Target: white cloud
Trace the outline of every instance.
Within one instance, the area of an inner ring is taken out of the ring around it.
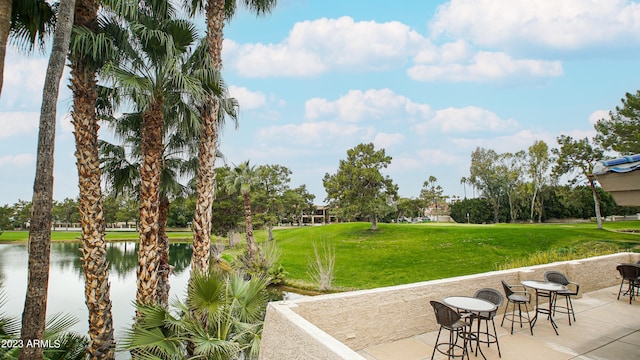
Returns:
[[[637,43],[640,39],[640,6],[637,2],[625,0],[609,0],[603,1],[587,0],[451,0],[439,7],[430,25],[431,32],[434,37],[445,34],[451,37],[468,39],[478,45],[491,46],[533,44],[558,49],[575,49],[595,44],[605,44],[609,42],[623,42],[627,40]]]
[[[459,162],[461,159],[457,156],[453,154],[442,149],[421,149],[416,152],[418,157],[423,164],[434,165],[445,165]]]
[[[593,125],[598,121],[602,119],[606,120],[610,120],[610,118],[609,111],[603,110],[599,110],[595,111],[589,116],[588,121],[589,119],[589,124]]]
[[[240,87],[231,85],[229,89],[230,96],[237,99],[241,110],[251,110],[255,109],[260,108],[266,105],[267,101],[267,97],[264,93],[260,92],[254,92],[244,87]]]
[[[418,63],[428,57],[420,55],[415,58],[416,64],[407,70],[408,76],[414,80],[421,81],[434,81],[438,80],[455,81],[472,81],[476,82],[489,81],[497,81],[513,77],[526,78],[537,78],[556,77],[563,74],[562,62],[528,59],[514,59],[509,55],[503,52],[496,52],[482,51],[471,54],[463,48],[448,54],[445,50],[441,52],[442,59],[432,59],[439,61],[428,63]],[[463,59],[463,55],[473,55],[469,58]],[[450,62],[453,58],[458,62]]]
[[[37,133],[39,124],[39,120],[40,114],[37,112],[0,112],[0,130],[0,138],[7,138],[15,135],[24,134],[32,135]]]
[[[23,154],[14,155],[10,155],[0,156],[0,168],[11,167],[15,167],[22,168],[34,166],[36,158],[34,154],[23,153]]]
[[[294,145],[298,145],[322,147],[326,147],[328,143],[332,143],[347,140],[349,141],[369,139],[373,136],[374,132],[373,128],[332,122],[315,122],[311,123],[305,123],[298,125],[294,124],[290,124],[282,126],[275,126],[263,128],[258,130],[258,137],[271,143],[277,143],[281,141],[285,141],[289,144]]]
[[[403,142],[405,139],[405,135],[398,133],[391,134],[387,133],[379,133],[374,137],[373,142],[376,148],[384,148],[386,149]]]
[[[294,25],[287,38],[276,44],[240,44],[225,39],[224,48],[225,63],[229,64],[245,77],[291,76],[311,76],[321,74],[333,69],[355,71],[379,70],[402,65],[406,60],[407,56],[412,55],[427,41],[423,36],[412,30],[406,25],[396,21],[381,23],[370,21],[355,22],[352,17],[344,16],[337,19],[320,18],[316,20],[299,22]]]
[[[434,117],[428,121],[415,125],[414,130],[419,134],[424,134],[433,129],[446,133],[459,132],[478,132],[483,131],[498,132],[512,130],[518,127],[518,123],[512,119],[502,119],[496,114],[488,110],[473,106],[461,108],[448,108],[436,111]]]
[[[350,90],[347,94],[332,102],[326,99],[316,98],[308,100],[305,104],[305,118],[312,120],[323,118],[335,118],[346,121],[355,122],[369,120],[392,119],[400,119],[409,120],[412,118],[424,119],[432,113],[429,105],[416,103],[404,96],[395,94],[391,89],[371,89],[366,91],[354,90]]]

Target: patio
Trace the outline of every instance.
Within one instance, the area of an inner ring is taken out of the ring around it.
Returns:
[[[577,321],[569,326],[566,314],[557,314],[555,318],[559,326],[559,335],[555,334],[547,319],[539,319],[534,328],[534,336],[530,335],[528,327],[521,329],[516,325],[517,331],[511,336],[505,320],[504,328],[499,326],[502,319],[502,311],[496,319],[496,323],[501,349],[502,359],[516,359],[520,360],[533,359],[558,360],[571,359],[608,359],[612,360],[625,359],[640,359],[640,301],[635,300],[630,306],[628,296],[616,301],[618,285],[583,294],[581,298],[573,300]],[[429,332],[409,338],[368,347],[357,353],[368,360],[417,360],[430,359],[437,332]],[[488,359],[499,359],[495,344],[488,348],[484,344],[482,348]],[[445,356],[436,356],[436,360],[446,358]],[[480,355],[476,359],[483,359]]]

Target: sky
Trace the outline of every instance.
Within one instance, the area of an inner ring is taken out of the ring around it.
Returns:
[[[593,122],[610,116],[626,93],[640,90],[640,2],[628,0],[405,0],[396,2],[377,0],[280,0],[269,16],[258,17],[241,9],[226,27],[223,51],[223,77],[240,105],[239,128],[227,123],[222,135],[221,150],[230,166],[249,160],[253,165],[278,164],[291,169],[291,188],[305,184],[319,205],[326,202],[322,179],[325,173],[334,174],[349,149],[361,143],[372,143],[393,159],[384,171],[399,187],[399,196],[418,197],[424,182],[433,175],[447,196],[462,196],[470,191],[459,180],[469,176],[470,154],[479,147],[502,153],[525,150],[539,139],[554,147],[560,134],[580,138],[594,136]],[[35,172],[38,125],[48,53],[27,55],[10,46],[6,58],[3,89],[0,99],[0,205],[31,199]],[[72,105],[67,69],[63,78],[58,106],[55,154],[54,199],[74,198],[78,195],[72,127],[69,113]],[[103,125],[99,136],[111,140],[108,128]],[[201,18],[193,20],[205,27]]]

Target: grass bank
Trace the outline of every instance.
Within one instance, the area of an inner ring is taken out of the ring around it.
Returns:
[[[369,223],[352,223],[300,228],[282,229],[275,232],[276,242],[281,251],[280,261],[288,273],[290,282],[299,286],[309,285],[308,263],[314,258],[312,242],[329,241],[336,250],[334,286],[343,289],[361,289],[402,284],[490,271],[506,267],[529,265],[529,259],[545,262],[558,260],[555,254],[578,258],[623,250],[640,251],[640,234],[618,231],[624,229],[635,231],[640,230],[640,222],[606,223],[604,230],[597,229],[595,224],[508,224],[486,225],[448,224],[380,224],[377,232],[370,231]]]
[[[139,232],[135,231],[107,231],[105,236],[108,241],[136,241],[139,237]],[[0,236],[0,243],[27,242],[29,235],[29,231],[4,231]],[[80,241],[80,231],[72,231],[56,230],[51,233],[51,241]],[[182,232],[168,232],[167,234],[172,242],[188,242],[192,241],[192,232],[180,231]]]

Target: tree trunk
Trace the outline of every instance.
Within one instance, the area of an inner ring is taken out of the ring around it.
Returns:
[[[3,77],[7,44],[8,42],[8,37],[10,30],[10,25],[12,5],[12,0],[0,0],[0,95],[2,90],[3,84]]]
[[[534,216],[535,202],[537,195],[538,191],[538,187],[536,186],[534,186],[534,191],[531,202],[530,213],[530,222],[533,223],[534,221]]]
[[[192,270],[201,271],[207,271],[209,265],[211,226],[211,209],[214,195],[215,165],[215,156],[218,144],[218,101],[213,97],[208,97],[201,115],[201,130],[198,159],[197,188],[197,197],[193,223],[194,227]],[[221,58],[225,15],[225,0],[208,0],[206,4],[207,40],[210,55],[214,66],[217,70],[221,70],[222,64]]]
[[[215,164],[217,148],[217,134],[218,126],[216,117],[218,106],[217,100],[212,103],[205,106],[205,109],[210,109],[202,111],[199,147],[197,182],[197,197],[193,223],[193,230],[194,234],[193,239],[192,270],[199,271],[208,271],[211,243],[211,228],[212,206],[215,188]],[[213,106],[212,110],[209,105]]]
[[[600,203],[597,193],[596,187],[594,182],[592,178],[589,178],[589,184],[592,191],[592,196],[593,194],[595,212],[597,224],[598,229],[602,229],[602,218],[601,214]]]
[[[152,101],[148,110],[142,114],[141,142],[143,162],[140,171],[140,232],[138,256],[137,285],[137,302],[142,305],[156,303],[158,279],[158,272],[160,264],[159,254],[157,250],[159,228],[158,224],[159,216],[159,190],[163,148],[162,140],[163,124],[162,101]]]
[[[250,197],[249,193],[243,194],[244,202],[245,221],[246,231],[246,237],[248,257],[249,263],[254,259],[256,252],[256,246],[253,231],[251,210]]]
[[[73,95],[73,109],[72,114],[75,138],[79,193],[78,206],[80,214],[82,263],[85,279],[85,300],[89,316],[89,343],[87,351],[92,359],[115,359],[115,345],[112,312],[112,303],[110,299],[109,264],[107,260],[107,243],[105,239],[105,226],[102,202],[101,176],[98,147],[98,122],[95,110],[97,95],[96,72],[85,59],[79,58],[71,60],[71,88]],[[96,31],[98,4],[92,0],[78,0],[76,4],[75,24]]]
[[[371,230],[376,231],[378,230],[377,220],[377,216],[375,215],[373,215],[371,219],[372,225]]]
[[[159,274],[157,292],[157,300],[158,304],[166,308],[168,307],[170,287],[169,280],[172,268],[169,263],[169,239],[166,233],[166,227],[170,202],[166,195],[162,194],[161,197],[159,209],[159,220],[158,249],[160,265],[158,270]]]
[[[43,91],[37,150],[37,163],[32,202],[32,210],[29,237],[29,263],[26,295],[24,309],[22,316],[21,339],[24,344],[43,339],[45,329],[49,273],[53,194],[54,148],[55,138],[56,112],[60,81],[64,68],[66,56],[69,47],[75,0],[62,0],[59,6],[58,22],[54,34],[53,46],[49,60]],[[43,348],[38,346],[25,346],[20,349],[19,359],[24,360],[43,359]]]

